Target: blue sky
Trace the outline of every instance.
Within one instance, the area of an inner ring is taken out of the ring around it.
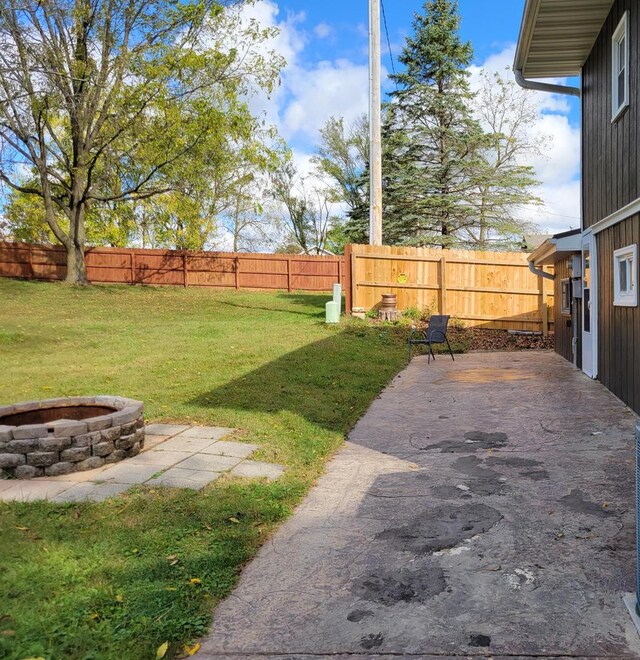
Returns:
[[[262,23],[280,28],[280,36],[270,45],[287,58],[288,64],[283,73],[281,87],[273,98],[256,102],[255,109],[265,111],[269,120],[276,125],[293,149],[295,158],[303,171],[314,149],[319,129],[329,116],[342,116],[348,122],[367,109],[368,87],[367,75],[368,47],[368,0],[325,0],[321,2],[305,0],[259,0],[249,12]],[[539,193],[546,205],[528,217],[544,231],[559,231],[579,226],[579,104],[565,97],[533,93],[539,110],[535,134],[548,137],[548,145],[543,155],[532,162],[542,183]],[[472,42],[474,49],[474,76],[481,68],[504,72],[511,65],[525,0],[459,0],[462,38]],[[392,52],[396,62],[406,37],[411,32],[414,13],[422,9],[420,0],[385,0],[385,9]],[[387,73],[392,69],[383,27],[383,67]],[[382,87],[389,89],[388,80]]]
[[[478,59],[482,61],[490,54],[504,45],[517,39],[524,2],[523,0],[461,0],[459,4],[462,19],[461,28],[462,38],[472,41]],[[335,38],[330,43],[318,44],[309,53],[311,57],[322,58],[332,57],[331,46],[335,47],[342,56],[355,53],[358,49],[349,41],[357,25],[366,26],[368,18],[368,0],[325,0],[321,2],[311,2],[307,0],[284,0],[278,4],[283,10],[296,13],[303,12],[311,25],[325,24],[331,26],[335,31]],[[384,5],[391,43],[395,46],[401,43],[405,36],[410,33],[414,13],[420,11],[423,3],[417,0],[385,0]],[[358,45],[366,45],[366,39],[358,39]]]

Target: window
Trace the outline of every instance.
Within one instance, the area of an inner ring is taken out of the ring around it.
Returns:
[[[637,273],[638,269],[637,254],[637,244],[614,251],[614,305],[634,307],[638,305],[637,284]]]
[[[612,43],[612,121],[616,121],[629,104],[629,35],[628,22],[629,12],[626,11],[613,36]]]
[[[572,300],[571,285],[571,281],[569,278],[561,280],[561,315],[571,315],[571,304]]]

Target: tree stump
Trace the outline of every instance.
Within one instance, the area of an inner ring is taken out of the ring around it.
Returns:
[[[378,313],[378,318],[387,321],[397,321],[399,313],[397,307],[397,294],[383,294],[381,306]]]
[[[398,320],[399,315],[399,311],[396,309],[380,309],[378,313],[378,319],[386,321],[394,321]]]

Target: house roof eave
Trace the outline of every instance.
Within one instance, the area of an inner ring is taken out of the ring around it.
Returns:
[[[527,78],[549,78],[568,77],[580,75],[581,69],[589,54],[615,0],[526,0],[514,63],[514,69],[521,72]]]
[[[537,267],[554,264],[559,260],[580,252],[581,250],[581,234],[580,230],[575,230],[570,232],[566,232],[554,236],[543,243],[529,256],[529,261]]]

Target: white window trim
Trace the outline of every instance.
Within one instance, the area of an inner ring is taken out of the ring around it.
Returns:
[[[616,29],[612,38],[612,123],[618,119],[629,105],[629,97],[630,93],[629,86],[630,77],[629,73],[630,59],[629,28],[629,11],[626,11]],[[625,96],[622,100],[618,98],[618,75],[620,70],[619,45],[622,37],[624,37],[625,43]]]
[[[614,251],[613,265],[614,269],[614,306],[634,307],[638,306],[638,246],[634,244]],[[632,282],[632,289],[629,293],[620,291],[620,278],[619,263],[623,260],[627,259],[631,256]]]

